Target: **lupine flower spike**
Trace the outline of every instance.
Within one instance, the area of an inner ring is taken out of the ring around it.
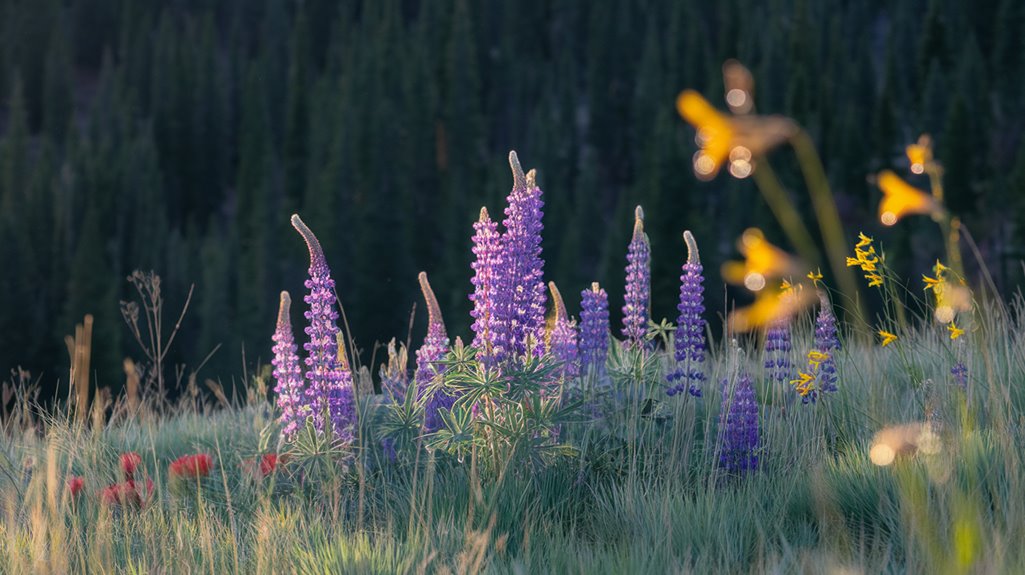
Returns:
[[[469,296],[474,305],[471,313],[473,320],[472,329],[475,333],[472,345],[478,349],[478,358],[486,364],[499,363],[503,358],[498,355],[495,338],[499,319],[496,307],[498,303],[498,273],[502,264],[501,238],[497,230],[497,224],[491,220],[487,209],[482,207],[478,221],[474,224],[473,251],[475,260],[472,266],[475,274],[471,280],[475,291]]]
[[[674,342],[674,356],[676,363],[676,368],[666,376],[670,386],[666,393],[671,396],[681,393],[685,389],[696,398],[701,396],[701,385],[705,380],[703,365],[705,358],[705,322],[702,316],[704,312],[703,295],[703,269],[697,244],[690,231],[685,231],[683,237],[688,249],[688,258],[682,269],[680,292],[680,301],[677,307],[679,312]]]
[[[536,173],[532,170],[525,176],[515,152],[510,152],[509,161],[513,173],[514,185],[508,197],[508,206],[505,210],[506,218],[503,222],[505,231],[501,238],[502,254],[496,302],[500,318],[495,343],[499,355],[523,356],[530,348],[536,356],[541,354],[545,328],[546,291],[543,279],[544,262],[541,257],[542,211],[543,206],[542,193],[536,182]]]
[[[417,386],[418,393],[422,397],[430,383],[445,370],[440,362],[448,351],[449,341],[441,314],[440,307],[425,272],[420,272],[418,278],[428,311],[428,332],[422,346],[416,352],[417,366],[414,378]],[[440,408],[450,408],[454,401],[453,397],[440,393],[434,393],[427,401],[425,411],[425,429],[430,432],[440,429],[442,422],[438,412]]]
[[[276,330],[272,339],[274,343],[272,364],[274,368],[273,375],[277,383],[275,390],[277,397],[277,404],[281,411],[282,436],[289,440],[304,425],[309,414],[309,406],[303,402],[303,379],[290,319],[291,298],[287,291],[282,291],[280,297],[279,311]]]
[[[635,210],[635,220],[634,229],[627,256],[625,304],[622,309],[624,318],[623,335],[633,347],[640,347],[643,343],[650,314],[650,244],[643,227],[644,215],[642,208],[638,205]]]
[[[548,282],[552,297],[555,310],[554,324],[550,334],[548,345],[550,353],[559,361],[563,363],[562,372],[566,378],[576,378],[580,372],[580,366],[578,362],[578,339],[576,322],[569,317],[563,298],[554,282]]]
[[[758,411],[752,379],[748,374],[742,373],[737,379],[735,384],[731,386],[728,380],[723,381],[723,403],[720,413],[720,425],[719,432],[720,454],[719,462],[722,469],[734,473],[742,474],[756,469],[758,465],[759,430]]]
[[[592,283],[591,288],[581,292],[582,299],[581,306],[581,323],[579,345],[582,373],[590,374],[599,379],[604,376],[608,353],[609,333],[609,321],[608,298],[607,293],[596,283]]]
[[[819,371],[818,375],[820,391],[830,393],[837,391],[836,384],[837,380],[835,356],[840,349],[840,343],[837,332],[837,321],[830,302],[825,292],[818,291],[821,306],[816,321],[815,338],[815,349],[828,356],[819,366]]]
[[[338,360],[338,335],[336,301],[334,282],[319,242],[314,234],[303,222],[298,215],[293,215],[290,222],[307,243],[310,255],[309,279],[304,283],[309,291],[304,300],[311,308],[304,314],[309,323],[305,330],[310,340],[303,346],[309,355],[306,359],[308,386],[306,390],[306,404],[309,408],[318,432],[324,429],[323,413],[327,412],[336,437],[343,442],[351,441],[356,417],[353,400],[352,376]]]
[[[774,320],[766,330],[765,345],[765,355],[764,366],[770,381],[777,383],[789,382],[791,378],[791,367],[790,354],[792,350],[792,343],[790,323],[790,317]]]

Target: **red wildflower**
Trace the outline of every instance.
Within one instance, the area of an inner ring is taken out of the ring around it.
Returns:
[[[208,475],[212,466],[212,459],[209,454],[202,453],[190,455],[182,456],[170,464],[169,469],[169,473],[172,478],[191,478],[204,477]]]
[[[84,478],[80,476],[71,476],[66,480],[67,488],[69,492],[72,497],[77,497],[84,488]]]
[[[287,454],[279,455],[275,453],[269,453],[258,458],[252,458],[241,461],[243,470],[258,479],[266,477],[276,471],[278,466],[286,463],[288,459]]]
[[[130,480],[134,478],[134,474],[137,468],[141,463],[142,460],[140,455],[135,452],[125,452],[120,457],[120,465],[126,479]]]
[[[260,461],[259,471],[262,476],[266,476],[274,472],[280,460],[277,454],[271,453],[263,456]]]
[[[138,508],[144,507],[153,491],[153,481],[147,477],[144,491],[140,485],[132,480],[128,480],[123,483],[112,484],[101,491],[101,500],[104,505],[108,506],[131,505]]]

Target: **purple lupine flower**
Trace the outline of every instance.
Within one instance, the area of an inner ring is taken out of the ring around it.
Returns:
[[[499,317],[495,338],[496,355],[504,359],[523,356],[530,348],[536,356],[541,354],[545,328],[546,289],[543,280],[543,261],[541,257],[542,211],[543,205],[542,192],[536,184],[536,173],[532,170],[525,176],[515,152],[510,152],[509,161],[514,177],[513,187],[507,199],[506,218],[503,222],[505,230],[501,237],[502,257],[498,274],[496,307]]]
[[[428,331],[422,346],[416,351],[417,365],[414,380],[416,384],[418,396],[422,398],[435,378],[444,372],[444,365],[438,363],[445,357],[449,347],[449,341],[441,314],[440,307],[425,272],[420,272],[418,278],[428,311]],[[454,398],[437,390],[428,398],[425,408],[425,430],[429,432],[437,431],[442,425],[439,408],[450,408],[454,402]]]
[[[563,362],[562,375],[569,379],[578,377],[580,373],[580,366],[578,360],[578,339],[576,322],[569,317],[562,296],[554,282],[549,282],[549,288],[552,295],[555,312],[554,325],[551,331],[548,344],[549,351],[558,361]]]
[[[475,260],[472,266],[475,275],[471,280],[475,291],[469,296],[474,305],[471,315],[474,319],[472,326],[475,335],[472,344],[479,350],[478,358],[488,366],[499,362],[504,358],[498,355],[495,340],[499,318],[496,314],[498,281],[497,273],[502,262],[501,238],[497,230],[497,224],[490,219],[487,209],[482,207],[479,219],[474,225],[473,249]]]
[[[625,304],[622,309],[623,315],[623,336],[629,340],[631,346],[636,347],[642,346],[650,313],[650,244],[643,227],[644,214],[640,205],[635,208],[635,224],[631,242],[628,247],[627,258]]]
[[[276,403],[281,410],[282,435],[286,440],[292,438],[303,425],[309,415],[309,406],[303,402],[304,380],[301,370],[289,314],[291,301],[288,291],[282,291],[280,295],[279,311],[276,330],[272,338],[274,358],[272,364],[274,368],[273,375],[277,383],[275,390],[277,397]]]
[[[792,342],[789,318],[772,321],[766,331],[764,346],[765,355],[764,366],[770,381],[777,383],[787,383],[793,379],[792,364],[790,357],[792,350]]]
[[[701,397],[701,385],[705,380],[703,365],[705,358],[705,322],[702,316],[705,310],[703,302],[703,270],[696,241],[690,231],[685,231],[683,236],[688,249],[688,260],[682,267],[680,294],[680,302],[677,307],[679,312],[674,340],[674,356],[677,367],[666,376],[670,386],[666,394],[673,396],[686,390],[695,397]]]
[[[755,470],[758,465],[759,430],[758,411],[752,379],[748,374],[742,373],[738,378],[736,384],[731,387],[728,380],[723,380],[723,402],[719,419],[719,446],[720,452],[719,465],[725,470],[736,473],[742,473]]]
[[[581,320],[579,340],[579,353],[581,361],[581,374],[591,374],[600,379],[604,374],[608,353],[609,335],[609,321],[608,298],[607,294],[595,281],[590,289],[581,291]]]
[[[958,360],[951,369],[951,374],[954,378],[955,382],[963,391],[967,391],[969,376],[968,369],[964,361]]]
[[[831,393],[837,390],[836,384],[837,380],[835,354],[841,348],[837,330],[837,321],[828,298],[824,292],[820,291],[818,295],[821,303],[821,307],[816,319],[815,340],[815,349],[829,356],[820,364],[818,372],[819,391],[826,393]]]
[[[305,361],[308,368],[306,375],[308,386],[306,390],[306,404],[309,408],[316,428],[322,432],[324,428],[323,414],[327,411],[334,433],[343,442],[351,441],[356,418],[352,375],[345,356],[339,356],[339,350],[344,351],[344,346],[339,345],[339,330],[336,324],[338,316],[333,280],[319,241],[298,215],[293,214],[290,222],[307,243],[311,260],[308,279],[304,282],[309,292],[303,300],[311,307],[304,315],[310,324],[304,329],[310,340],[303,346],[308,355]]]

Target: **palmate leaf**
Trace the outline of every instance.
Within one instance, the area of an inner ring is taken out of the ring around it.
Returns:
[[[429,448],[442,451],[456,457],[461,461],[472,451],[474,447],[483,444],[475,433],[475,427],[474,416],[471,409],[453,407],[452,409],[440,408],[439,415],[443,424],[439,430],[427,436],[427,444]]]

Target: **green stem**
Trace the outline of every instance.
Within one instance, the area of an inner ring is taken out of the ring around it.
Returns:
[[[762,157],[753,173],[754,179],[769,207],[780,224],[788,239],[804,260],[811,265],[817,265],[819,261],[819,256],[813,239],[808,229],[804,224],[798,212],[766,159]]]
[[[813,206],[831,266],[841,288],[854,302],[858,309],[860,319],[865,317],[855,275],[851,269],[846,266],[845,254],[846,250],[843,227],[836,206],[822,163],[811,139],[804,130],[799,130],[789,139],[796,155],[811,196]]]

